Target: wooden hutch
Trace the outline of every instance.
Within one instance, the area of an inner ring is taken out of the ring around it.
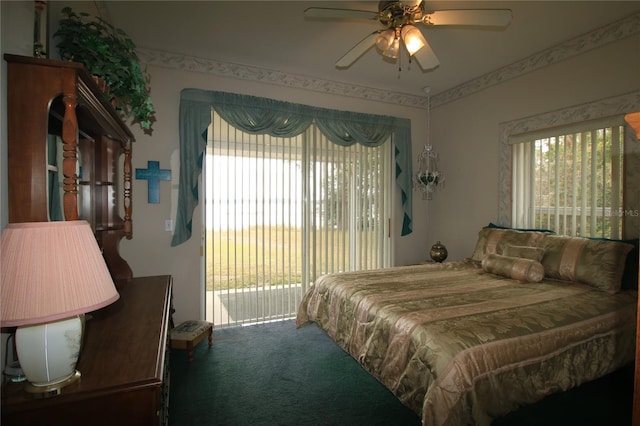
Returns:
[[[632,422],[633,426],[640,426],[640,300],[639,298],[638,311],[636,343],[635,366],[634,395],[633,398],[633,413]],[[638,112],[634,112],[626,115],[625,119],[635,133],[638,140],[640,140],[640,111]],[[640,278],[639,280],[639,289],[640,287]]]
[[[131,162],[133,135],[110,104],[104,101],[103,94],[94,80],[80,63],[7,55],[7,86],[9,222],[35,222],[55,220],[86,220],[90,223],[121,298],[111,305],[88,315],[82,349],[77,367],[82,374],[80,382],[67,386],[55,397],[37,399],[25,392],[22,383],[2,382],[1,424],[6,425],[49,424],[53,418],[58,424],[99,425],[127,424],[146,425],[166,424],[168,420],[168,354],[167,337],[171,314],[171,276],[135,278],[129,265],[118,253],[122,238],[132,238]]]
[[[7,106],[8,110],[8,154],[9,222],[31,222],[55,220],[56,200],[60,199],[63,210],[61,219],[68,220],[84,219],[89,222],[103,251],[105,259],[114,279],[132,279],[131,267],[118,254],[119,241],[124,237],[132,238],[131,213],[131,145],[135,138],[111,106],[102,101],[103,95],[95,82],[79,63],[5,55],[8,66]],[[120,217],[119,182],[123,188],[122,203],[125,218]],[[121,155],[123,158],[121,183],[119,173]]]

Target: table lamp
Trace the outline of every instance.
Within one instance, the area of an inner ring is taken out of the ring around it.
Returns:
[[[81,350],[84,322],[84,314],[104,307],[116,301],[119,296],[91,228],[87,221],[66,221],[58,222],[9,223],[3,232],[0,251],[0,324],[4,327],[17,327],[15,335],[16,351],[20,365],[27,380],[26,390],[43,396],[57,395],[63,387],[78,380],[81,374],[75,368]]]

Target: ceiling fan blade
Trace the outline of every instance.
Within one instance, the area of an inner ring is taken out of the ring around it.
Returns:
[[[438,59],[430,46],[427,41],[424,46],[413,55],[418,64],[423,71],[427,71],[437,67],[440,64]]]
[[[443,10],[426,13],[422,19],[422,23],[429,25],[481,26],[500,27],[504,27],[508,26],[511,20],[512,16],[511,10],[507,9],[468,9],[464,10]]]
[[[344,55],[335,64],[337,68],[346,68],[348,67],[365,53],[372,47],[375,45],[376,39],[380,31],[375,31],[363,39]]]
[[[304,12],[304,16],[307,18],[329,18],[334,19],[338,18],[340,19],[349,18],[364,19],[377,20],[379,16],[379,12],[347,9],[329,8],[309,7]]]

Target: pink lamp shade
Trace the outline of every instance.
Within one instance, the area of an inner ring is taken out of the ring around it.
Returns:
[[[119,296],[89,224],[85,221],[68,221],[64,222],[41,222],[8,224],[3,234],[0,250],[0,324],[5,327],[18,326],[15,335],[16,350],[20,364],[28,383],[24,390],[44,396],[57,396],[64,387],[80,379],[80,372],[75,369],[82,343],[84,313],[99,309],[116,301]]]
[[[28,325],[50,322],[71,317],[96,310],[115,302],[119,296],[89,224],[85,221],[65,221],[63,222],[38,222],[9,224],[4,230],[0,252],[1,263],[0,312],[0,322],[4,327]]]

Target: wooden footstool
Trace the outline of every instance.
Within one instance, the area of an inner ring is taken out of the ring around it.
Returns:
[[[206,337],[208,337],[208,346],[212,347],[212,324],[205,321],[190,320],[182,323],[170,331],[171,347],[173,349],[186,349],[188,352],[189,363],[193,358],[193,348],[202,341]]]

